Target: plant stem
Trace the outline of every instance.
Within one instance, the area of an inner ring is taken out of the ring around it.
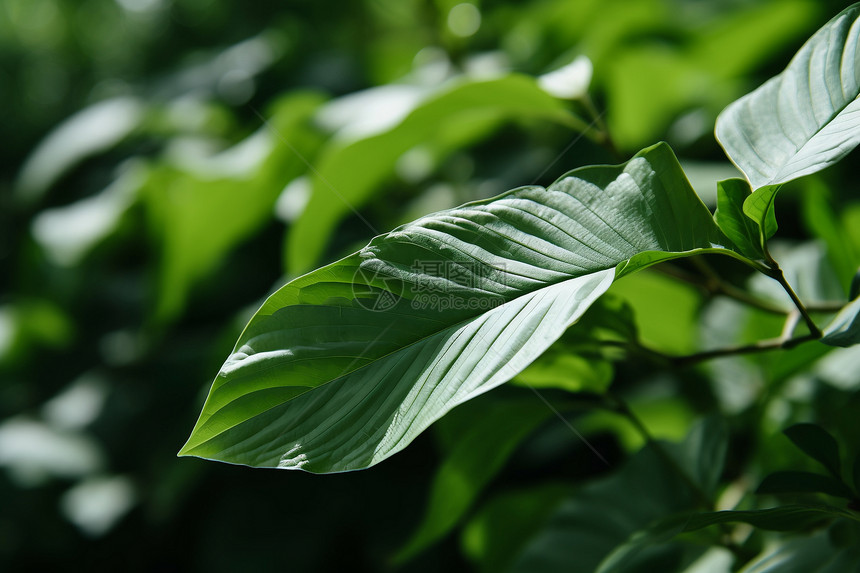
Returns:
[[[722,295],[771,314],[782,315],[788,314],[786,310],[754,296],[720,279],[708,265],[702,266],[704,278],[686,272],[677,267],[669,265],[659,265],[654,268],[660,272],[691,284],[700,288],[708,295]],[[699,260],[693,257],[694,262]],[[706,273],[703,268],[709,269]]]
[[[769,276],[778,282],[789,296],[800,314],[803,318],[808,328],[813,339],[817,339],[821,337],[822,333],[809,314],[807,309],[786,279],[781,268],[774,262],[769,274]]]
[[[616,346],[624,348],[666,366],[677,367],[681,368],[694,365],[705,361],[723,357],[767,352],[780,349],[791,349],[800,344],[820,338],[820,334],[812,333],[798,337],[792,337],[802,315],[797,310],[788,314],[781,336],[777,338],[761,340],[751,344],[731,346],[698,352],[693,354],[680,356],[666,354],[637,342],[615,341],[609,340],[600,342],[606,346]]]

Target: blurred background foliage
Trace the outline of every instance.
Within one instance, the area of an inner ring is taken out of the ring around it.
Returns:
[[[530,183],[546,184],[578,165],[617,161],[660,139],[673,144],[698,192],[713,206],[716,180],[734,175],[711,134],[721,108],[780,70],[805,39],[844,5],[810,0],[537,0],[523,3],[402,0],[243,2],[236,0],[4,0],[0,5],[0,101],[3,147],[0,168],[0,563],[3,571],[57,568],[232,571],[259,568],[376,571],[395,566],[407,571],[511,569],[558,535],[549,516],[564,497],[584,486],[599,497],[625,487],[632,507],[662,478],[647,475],[632,486],[612,470],[629,457],[633,469],[643,464],[642,438],[616,414],[565,406],[566,395],[545,391],[606,458],[601,461],[522,387],[511,386],[459,409],[393,459],[365,472],[323,477],[246,469],[174,457],[198,414],[209,381],[257,304],[286,280],[356,249],[377,233],[424,214]],[[718,412],[731,417],[734,440],[726,472],[734,480],[805,462],[778,433],[792,421],[821,419],[855,451],[860,445],[845,405],[858,406],[857,352],[808,348],[777,358],[727,359],[681,373],[667,373],[638,362],[615,367],[553,353],[549,371],[530,371],[533,386],[563,367],[585,381],[568,385],[571,390],[614,388],[627,395],[654,435],[680,441],[700,414]],[[779,205],[786,254],[818,300],[839,299],[860,257],[858,184],[840,186],[846,167],[792,186]],[[773,336],[774,321],[653,272],[618,283],[612,303],[629,305],[644,340],[667,352],[690,352],[701,345]],[[577,60],[594,102],[561,100],[542,90],[535,78]],[[618,156],[578,133],[592,104],[612,135]],[[562,510],[593,520],[603,506],[566,504]],[[444,535],[463,517],[471,520],[459,535]],[[498,433],[475,419],[513,427]],[[408,557],[441,536],[442,541],[409,561]],[[832,271],[840,280],[812,282]],[[701,555],[686,551],[678,564]]]

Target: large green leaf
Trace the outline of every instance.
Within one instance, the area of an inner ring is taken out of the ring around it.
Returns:
[[[726,253],[743,260],[742,256],[719,245],[727,241],[687,182],[669,146],[659,144],[641,152],[623,166],[593,166],[572,171],[546,189],[526,186],[487,200],[430,215],[378,237],[356,254],[292,281],[270,297],[247,326],[216,379],[193,433],[180,453],[248,465],[330,472],[368,467],[405,447],[416,435],[451,408],[512,378],[556,341],[618,277],[670,258],[708,252]]]
[[[820,170],[840,160],[860,142],[860,53],[857,49],[860,32],[860,4],[856,4],[841,12],[816,33],[798,52],[784,71],[753,92],[732,104],[718,117],[715,134],[729,157],[744,173],[755,190],[768,185],[777,185]]]
[[[289,231],[287,265],[292,273],[306,272],[318,260],[337,225],[345,215],[364,206],[371,196],[393,175],[398,159],[416,146],[431,147],[440,157],[481,137],[504,121],[511,119],[544,119],[577,128],[584,127],[578,119],[565,109],[565,105],[542,90],[532,78],[518,75],[512,75],[498,79],[460,82],[422,103],[401,122],[389,130],[357,141],[345,143],[336,140],[323,151],[316,163],[312,194],[305,210]]]

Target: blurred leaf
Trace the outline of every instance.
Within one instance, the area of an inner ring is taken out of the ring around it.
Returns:
[[[860,298],[856,298],[844,307],[823,330],[824,336],[819,340],[823,343],[831,346],[846,347],[860,343]]]
[[[787,428],[783,432],[796,446],[810,457],[822,464],[836,479],[841,479],[839,447],[834,437],[819,425],[808,423],[800,423]]]
[[[814,2],[785,0],[760,6],[748,6],[728,14],[698,33],[687,36],[689,29],[672,30],[672,14],[659,13],[673,10],[664,2],[616,2],[612,8],[619,13],[616,18],[621,21],[638,17],[640,21],[636,29],[629,30],[630,37],[617,39],[605,38],[602,43],[609,44],[611,51],[607,58],[600,60],[600,53],[585,52],[593,57],[598,75],[604,66],[608,71],[609,122],[613,138],[623,147],[637,147],[664,136],[667,126],[682,113],[697,108],[708,111],[704,125],[710,125],[713,114],[738,94],[735,78],[754,69],[780,48],[806,29],[811,15],[817,8]],[[600,22],[613,19],[605,2],[599,6]],[[684,134],[683,140],[694,141],[706,133],[704,126],[701,133]],[[648,24],[660,32],[649,38],[642,29]],[[649,15],[637,14],[638,10],[649,11]],[[664,35],[671,36],[673,41],[667,41]]]
[[[393,173],[398,160],[403,154],[419,145],[429,145],[435,149],[437,157],[444,157],[452,151],[486,135],[490,129],[508,120],[543,119],[576,128],[581,122],[567,111],[564,104],[543,91],[531,77],[512,75],[497,80],[461,82],[422,103],[401,122],[387,131],[344,145],[336,140],[322,152],[315,166],[312,195],[303,213],[289,231],[287,264],[291,274],[306,272],[320,258],[335,228],[344,216],[361,208]]]
[[[100,102],[80,111],[56,127],[31,154],[22,168],[17,183],[17,193],[21,200],[30,203],[38,201],[55,182],[70,169],[86,158],[109,149],[124,139],[140,125],[144,117],[145,105],[135,98],[123,97]]]
[[[853,484],[855,489],[855,493],[860,497],[860,453],[858,453],[854,461],[853,468]]]
[[[161,253],[156,320],[167,321],[180,312],[193,286],[215,268],[230,251],[272,219],[275,202],[285,185],[305,170],[305,163],[295,152],[308,156],[318,146],[320,137],[309,127],[309,120],[321,101],[320,95],[298,92],[278,103],[273,118],[258,133],[212,160],[208,173],[191,172],[165,164],[153,166],[144,193],[153,228],[160,241]]]
[[[851,517],[847,511],[827,506],[813,506],[791,505],[770,509],[739,511],[727,511],[680,514],[658,521],[647,529],[636,534],[627,542],[620,546],[601,563],[598,573],[641,571],[646,572],[655,568],[639,569],[629,566],[644,554],[647,558],[657,548],[665,552],[674,549],[677,553],[683,546],[677,536],[720,524],[731,523],[746,523],[763,530],[774,531],[800,531],[835,518]],[[680,570],[680,568],[672,568],[663,570]]]
[[[857,51],[858,31],[855,23],[860,12],[860,5],[854,4],[831,20],[804,45],[784,71],[753,92],[730,105],[717,119],[716,136],[729,157],[745,174],[756,194],[765,187],[777,185],[820,170],[840,160],[860,142],[860,99],[860,76],[854,73],[859,60]]]
[[[743,210],[744,201],[751,193],[748,183],[741,179],[731,179],[718,182],[718,207],[714,217],[721,230],[737,245],[742,253],[753,259],[764,259],[758,225],[745,214]]]
[[[825,520],[837,518],[843,518],[858,519],[849,511],[825,505],[787,505],[769,509],[738,511],[728,511],[710,512],[676,516],[662,522],[654,529],[667,531],[675,529],[674,534],[693,531],[721,523],[747,523],[761,529],[772,531],[794,531],[806,529]]]
[[[695,425],[689,433],[678,449],[680,466],[684,468],[688,468],[689,476],[696,485],[708,496],[713,496],[716,491],[725,463],[729,440],[728,429],[724,420],[716,415],[705,419]]]
[[[844,289],[850,285],[860,263],[860,254],[851,241],[847,231],[844,227],[834,211],[829,198],[830,194],[828,189],[817,178],[809,178],[806,191],[803,195],[803,206],[802,211],[806,225],[814,235],[823,240],[826,244],[828,257],[834,268]],[[856,294],[849,297],[856,298]]]
[[[522,372],[510,381],[515,385],[536,388],[555,388],[571,392],[587,392],[604,393],[612,381],[613,369],[611,363],[598,355],[580,355],[572,353],[562,344],[557,342]]]
[[[852,493],[842,482],[828,476],[802,471],[779,471],[766,476],[757,489],[756,494],[810,493],[824,493],[828,495],[852,499]]]
[[[642,151],[624,166],[595,166],[572,171],[547,188],[529,187],[425,217],[377,238],[358,253],[291,282],[269,298],[244,331],[212,387],[197,425],[180,453],[235,463],[329,472],[368,467],[404,448],[417,434],[456,405],[508,381],[541,354],[602,295],[615,278],[663,260],[705,252],[737,253],[713,246],[725,242],[711,216],[688,185],[670,148],[662,144]]]
[[[505,493],[493,498],[471,519],[463,530],[462,543],[464,551],[470,559],[478,563],[480,572],[497,573],[505,570],[513,561],[535,532],[541,529],[562,500],[569,496],[571,489],[569,485],[553,484],[545,484],[530,489]]]
[[[527,403],[522,401],[492,403],[477,413],[469,412],[472,417],[465,433],[460,435],[452,450],[447,454],[435,475],[427,511],[419,527],[399,551],[394,559],[398,562],[406,561],[425,549],[451,530],[461,519],[483,488],[503,466],[523,439],[554,413],[537,399]]]
[[[97,245],[105,240],[116,229],[122,216],[133,202],[146,179],[146,169],[140,164],[135,162],[130,165],[125,165],[114,181],[99,193],[61,207],[42,210],[34,219],[31,227],[34,238],[54,263],[61,266],[74,267]]]
[[[849,547],[841,548],[834,546],[827,532],[823,532],[811,537],[798,539],[794,538],[782,540],[776,547],[769,548],[761,555],[748,564],[744,569],[744,573],[839,573],[852,572],[860,570],[860,547]]]
[[[699,309],[703,301],[702,293],[693,286],[656,272],[643,272],[626,278],[614,284],[609,292],[619,296],[632,307],[635,318],[635,322],[641,341],[649,346],[662,351],[681,355],[695,351],[696,347]]]
[[[688,484],[652,445],[647,445],[630,459],[619,471],[584,487],[560,503],[541,527],[530,532],[517,529],[528,541],[517,556],[505,551],[506,562],[489,551],[481,556],[483,570],[520,572],[563,571],[592,573],[615,548],[656,519],[695,506],[694,496]],[[696,437],[697,429],[683,444],[662,444],[671,457],[679,462],[683,471],[693,474],[707,461],[708,450],[698,451],[700,458],[694,459],[695,466],[686,465],[690,460],[686,454],[696,452],[696,444],[701,442],[701,436]],[[505,535],[506,524],[516,522],[518,515],[496,515],[499,524],[485,534]],[[669,554],[651,555],[648,560],[677,559],[681,555],[670,547]],[[492,562],[494,569],[485,567]]]

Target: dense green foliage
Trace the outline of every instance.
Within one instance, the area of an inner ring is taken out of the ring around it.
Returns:
[[[856,173],[859,7],[809,1],[544,0],[523,4],[374,0],[332,8],[303,1],[286,7],[192,0],[11,0],[0,7],[0,75],[9,146],[0,180],[0,567],[10,570],[80,565],[114,570],[119,559],[143,569],[235,570],[292,567],[303,570],[656,571],[851,571],[860,569],[860,354],[860,197]],[[202,414],[180,454],[255,466],[349,473],[328,477],[244,468],[174,456],[202,406]],[[228,354],[206,398],[198,392]]]

